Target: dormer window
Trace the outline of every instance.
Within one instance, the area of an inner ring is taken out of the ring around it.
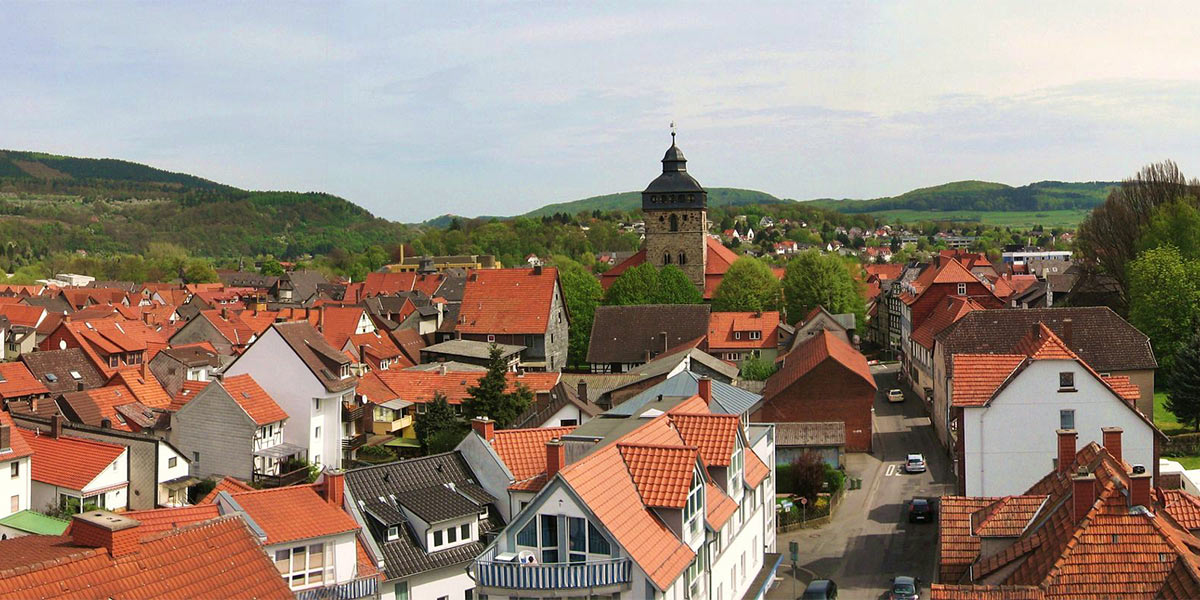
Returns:
[[[399,526],[389,526],[387,532],[387,541],[395,541],[399,539]]]
[[[750,331],[749,334],[749,339],[753,340],[757,340],[761,339],[761,332],[759,331]]]
[[[694,536],[698,534],[701,520],[701,516],[704,512],[704,497],[703,478],[697,470],[693,476],[693,480],[688,495],[683,514],[685,529],[689,535]]]
[[[735,340],[740,340],[741,338],[741,332],[739,331],[735,332],[734,331],[734,336]]]

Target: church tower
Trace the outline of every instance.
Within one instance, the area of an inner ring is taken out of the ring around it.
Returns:
[[[686,160],[682,152],[675,144],[675,132],[672,130],[672,144],[661,161],[663,166],[662,174],[652,181],[642,194],[642,208],[645,221],[645,245],[647,261],[658,269],[669,264],[678,266],[700,290],[704,290],[704,278],[707,256],[707,191],[686,171]]]

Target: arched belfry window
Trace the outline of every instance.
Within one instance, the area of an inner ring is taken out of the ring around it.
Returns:
[[[678,264],[680,265],[684,265],[688,262],[687,261],[686,253],[682,251],[678,253]]]
[[[670,226],[670,231],[674,232],[678,231],[678,224],[679,226],[678,217],[676,214],[671,214],[669,218]]]
[[[664,265],[671,264],[671,256],[670,252],[665,252],[664,255],[663,259],[663,263]]]

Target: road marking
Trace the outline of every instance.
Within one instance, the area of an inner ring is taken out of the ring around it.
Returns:
[[[892,476],[896,474],[897,469],[897,465],[893,464],[888,465],[885,476]]]

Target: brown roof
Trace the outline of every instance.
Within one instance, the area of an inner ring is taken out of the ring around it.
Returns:
[[[69,348],[64,350],[41,351],[22,355],[21,360],[35,377],[53,394],[76,391],[79,383],[83,383],[84,389],[102,387],[107,379],[80,348]],[[73,376],[72,371],[81,375],[78,379]]]
[[[1046,325],[1058,336],[1065,339],[1064,319],[1070,319],[1072,324],[1069,348],[1094,369],[1101,372],[1152,369],[1158,367],[1148,337],[1107,307],[1064,307],[1058,308],[1004,309],[983,310],[970,312],[936,335],[935,339],[943,343],[948,355],[965,353],[980,354],[1010,354],[1018,343],[1030,332],[1032,325],[1040,322]]]
[[[845,426],[843,422],[837,422],[790,422],[776,423],[776,446],[845,446]]]
[[[305,321],[300,322],[276,323],[273,327],[329,392],[344,391],[353,387],[358,380],[354,377],[340,377],[340,365],[351,363],[346,355],[331,345],[312,325]]]
[[[844,367],[849,373],[862,379],[875,389],[877,386],[864,356],[845,341],[824,329],[789,352],[783,366],[768,379],[763,395],[765,399],[769,399],[792,385],[827,359],[832,360]]]
[[[601,306],[596,309],[589,345],[587,361],[591,363],[643,363],[647,351],[656,356],[683,343],[708,336],[710,308],[707,304],[676,305],[658,305],[618,306]],[[659,335],[666,332],[667,338],[665,345]]]

